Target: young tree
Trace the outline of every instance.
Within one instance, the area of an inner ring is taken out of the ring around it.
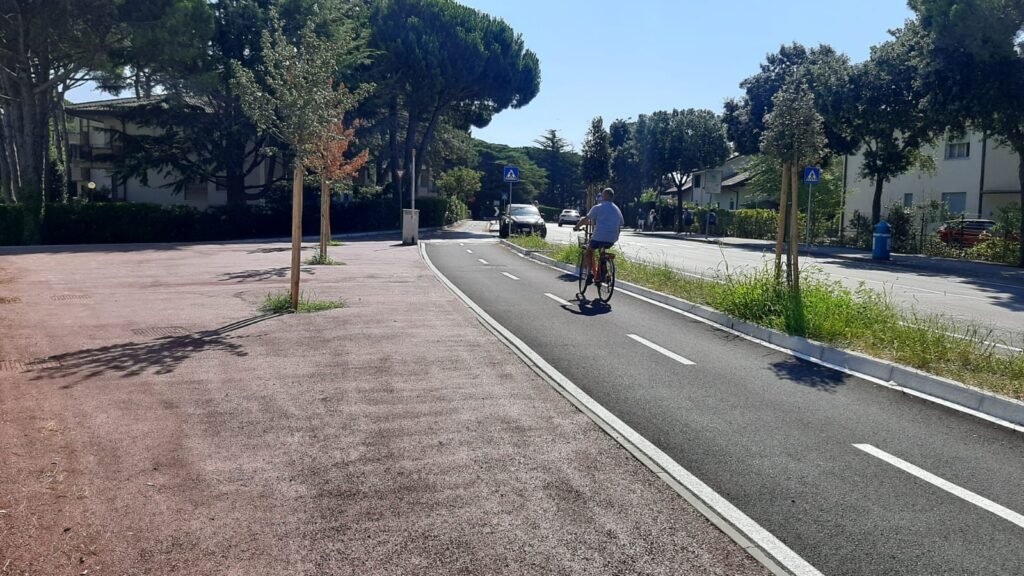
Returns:
[[[1021,189],[1021,237],[1024,238],[1024,108],[1021,104],[1021,96],[1024,92],[1024,59],[1022,55],[1021,32],[1024,27],[1024,4],[1018,1],[996,0],[910,0],[910,6],[917,14],[928,41],[922,62],[923,67],[922,82],[928,94],[929,106],[933,114],[940,114],[954,132],[963,132],[968,127],[983,131],[1013,150],[1019,157],[1018,174]],[[1024,267],[1024,242],[1021,242],[1018,265]]]
[[[322,134],[314,146],[314,151],[307,161],[310,169],[319,174],[321,182],[321,228],[319,258],[320,263],[330,262],[327,253],[331,237],[330,216],[331,184],[349,180],[359,171],[369,158],[369,150],[364,149],[361,153],[352,158],[345,158],[348,150],[355,137],[355,128],[346,128],[343,119],[337,121],[330,130]]]
[[[917,59],[923,51],[923,36],[916,24],[908,23],[907,27],[893,31],[894,40],[872,47],[870,59],[854,68],[850,85],[850,114],[847,126],[850,138],[864,147],[861,176],[872,181],[874,185],[871,218],[872,224],[878,224],[881,214],[881,201],[884,184],[919,164],[926,167],[932,158],[919,152],[922,146],[931,142],[937,129],[936,118],[927,107],[928,99],[920,87]]]
[[[764,154],[779,161],[783,167],[778,233],[777,237],[775,269],[777,278],[781,278],[781,255],[788,217],[789,247],[787,259],[787,281],[794,293],[799,294],[799,274],[798,251],[799,241],[798,210],[796,191],[798,187],[800,167],[821,157],[826,145],[822,118],[815,109],[814,97],[807,85],[795,77],[773,97],[773,110],[765,117],[765,128],[761,140],[761,149]]]
[[[263,32],[261,44],[263,82],[259,82],[251,70],[234,61],[232,66],[234,75],[233,88],[240,95],[243,108],[254,124],[289,145],[294,153],[293,170],[293,213],[291,279],[291,305],[296,310],[299,302],[299,280],[302,230],[301,225],[303,178],[306,167],[317,162],[318,153],[332,137],[337,138],[337,130],[344,120],[344,116],[371,88],[364,86],[353,92],[344,85],[334,83],[340,62],[345,62],[350,55],[359,52],[359,43],[354,35],[343,36],[331,42],[316,34],[316,20],[310,20],[298,35],[299,41],[294,44],[286,37],[281,20],[273,17],[271,29]]]
[[[603,126],[603,119],[599,115],[593,119],[584,141],[582,149],[582,181],[587,188],[587,199],[585,208],[589,210],[593,203],[597,187],[604,185],[609,181],[610,173],[610,136]]]

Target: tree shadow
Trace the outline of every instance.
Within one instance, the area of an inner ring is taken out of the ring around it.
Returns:
[[[260,270],[248,270],[237,272],[221,274],[220,282],[229,281],[245,282],[248,281],[261,281],[273,278],[289,278],[291,267],[279,267]],[[301,273],[311,275],[315,275],[314,269],[309,267],[300,268]]]
[[[62,389],[72,388],[77,383],[99,377],[114,374],[129,378],[145,374],[164,375],[172,373],[185,361],[202,352],[221,352],[237,357],[249,356],[238,341],[246,336],[229,336],[232,332],[281,315],[279,314],[263,314],[226,325],[216,329],[197,332],[188,335],[163,337],[147,342],[131,342],[80,350],[35,360],[26,365],[27,370],[34,373],[31,380],[39,381],[57,378],[78,378],[78,382],[63,384]]]
[[[840,387],[845,385],[849,376],[836,370],[794,357],[790,357],[770,364],[771,368],[780,379],[788,380],[807,387],[827,392],[834,392]]]
[[[265,254],[289,252],[293,249],[290,245],[289,246],[277,247],[265,247],[247,251],[247,254]],[[319,247],[311,246],[302,246],[301,251],[312,250]]]

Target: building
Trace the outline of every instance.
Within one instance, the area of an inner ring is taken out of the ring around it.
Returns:
[[[1020,202],[1020,185],[1018,177],[1018,156],[1010,149],[978,133],[969,133],[961,138],[946,139],[921,151],[934,159],[935,171],[931,173],[917,169],[897,177],[884,185],[881,203],[883,216],[893,204],[909,207],[935,200],[943,202],[951,214],[970,217],[993,218],[1001,207]],[[847,223],[855,212],[870,216],[874,189],[873,183],[860,175],[863,158],[861,154],[848,157],[846,183],[847,193],[845,211]]]
[[[753,192],[748,189],[746,185],[750,178],[751,174],[745,170],[750,161],[750,157],[745,155],[734,155],[713,170],[694,173],[685,177],[682,184],[683,202],[704,205],[711,203],[717,203],[720,208],[731,210],[749,207],[757,203],[757,198],[753,198]],[[717,180],[719,173],[721,177],[720,186],[704,186],[709,172],[716,172],[711,176]],[[676,198],[677,188],[673,187],[661,193],[663,198]]]

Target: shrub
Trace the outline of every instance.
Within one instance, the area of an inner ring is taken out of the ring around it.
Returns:
[[[24,214],[22,206],[17,204],[0,204],[0,245],[21,245],[23,233]]]
[[[967,258],[975,260],[979,260],[1010,265],[1018,265],[1020,244],[1021,243],[1001,237],[993,237],[986,233],[983,233],[978,244],[970,248],[966,253]]]

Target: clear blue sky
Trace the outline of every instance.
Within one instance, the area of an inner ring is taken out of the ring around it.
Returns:
[[[912,15],[903,0],[876,0],[832,1],[790,0],[784,3],[767,0],[528,0],[461,0],[465,4],[501,18],[523,35],[527,47],[537,53],[541,62],[541,93],[524,109],[503,111],[484,129],[474,131],[474,135],[485,140],[517,146],[528,145],[550,127],[556,129],[578,149],[592,117],[600,114],[608,123],[617,118],[635,118],[638,114],[673,108],[707,108],[720,113],[724,98],[741,95],[738,82],[755,73],[767,53],[777,51],[780,45],[796,41],[811,47],[826,42],[858,62],[867,58],[870,46],[888,40],[888,30],[899,26]],[[72,101],[84,101],[106,97],[82,88],[68,95]]]

